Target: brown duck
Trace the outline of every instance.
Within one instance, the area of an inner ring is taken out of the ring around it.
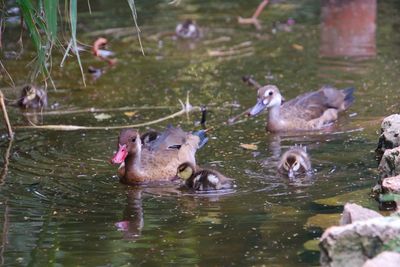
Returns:
[[[312,173],[311,161],[307,152],[306,147],[300,146],[294,146],[287,151],[283,154],[278,165],[278,171],[283,174],[287,175],[291,179],[301,176],[308,175]]]
[[[319,130],[331,125],[338,117],[338,113],[347,109],[354,101],[354,95],[353,97],[354,88],[350,88],[339,90],[329,86],[323,86],[320,90],[303,94],[282,104],[283,98],[278,88],[274,85],[268,85],[261,87],[258,91],[258,100],[256,105],[250,110],[249,115],[252,116],[256,115],[266,108],[269,110],[266,129],[271,132],[302,131]]]
[[[205,169],[197,170],[196,172],[196,167],[190,162],[185,162],[178,167],[176,176],[180,178],[185,181],[185,185],[188,189],[192,189],[192,190],[205,192],[226,189],[230,189],[234,186],[231,178],[226,177],[217,171]]]
[[[203,146],[208,140],[205,135],[205,131],[199,131],[191,133],[184,132],[181,128],[168,127],[165,132],[158,134],[145,134],[140,136],[138,130],[130,129],[125,129],[120,132],[118,143],[118,150],[110,162],[117,164],[125,163],[119,168],[118,172],[121,182],[129,184],[137,184],[155,182],[171,181],[175,177],[177,168],[182,163],[187,161],[195,165],[196,164],[195,155],[197,149]]]

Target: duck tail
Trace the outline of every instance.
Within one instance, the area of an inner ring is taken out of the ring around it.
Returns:
[[[200,139],[199,144],[199,148],[203,147],[208,141],[208,138],[206,134],[206,130],[198,130],[200,131],[196,131],[192,132],[193,135],[197,135]]]
[[[344,101],[344,109],[346,109],[354,102],[355,98],[353,95],[355,88],[353,87],[349,87],[351,88],[348,88],[341,90],[345,96]]]

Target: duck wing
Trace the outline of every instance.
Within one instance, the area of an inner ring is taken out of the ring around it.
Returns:
[[[341,111],[346,109],[353,103],[354,99],[353,94],[355,88],[350,88],[339,90],[330,86],[323,86],[320,90],[313,92],[309,92],[301,95],[289,101],[284,103],[281,108],[282,112],[282,116],[286,118],[291,118],[295,117],[303,119],[308,121],[313,119],[318,118],[328,109],[332,108]]]
[[[187,133],[183,131],[180,127],[175,128],[177,127],[168,126],[164,132],[155,140],[151,143],[149,145],[149,149],[152,150],[163,150],[167,149],[171,147],[178,147],[183,144],[184,144],[187,136]]]

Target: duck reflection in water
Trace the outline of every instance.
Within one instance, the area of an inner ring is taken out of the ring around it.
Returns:
[[[123,213],[123,220],[115,223],[117,229],[123,232],[124,239],[136,239],[141,236],[141,232],[144,226],[143,214],[142,199],[142,193],[143,189],[138,187],[130,188],[127,193],[127,205]]]

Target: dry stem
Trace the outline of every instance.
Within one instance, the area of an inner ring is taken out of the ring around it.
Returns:
[[[13,133],[9,119],[4,100],[4,96],[1,90],[0,91],[0,103],[3,114],[3,115],[6,125],[8,131],[9,139],[12,140],[13,138]]]

